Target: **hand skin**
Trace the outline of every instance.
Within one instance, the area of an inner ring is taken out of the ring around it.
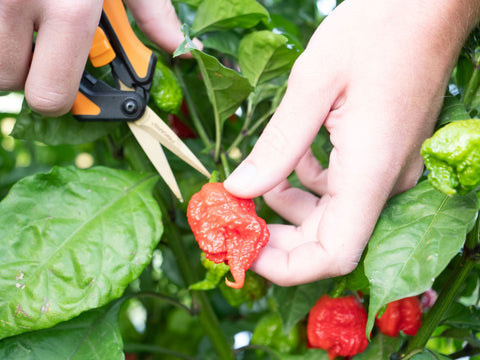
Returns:
[[[83,0],[79,1],[69,0],[9,0],[0,2],[0,90],[12,91],[24,89],[27,102],[31,108],[45,115],[56,116],[69,112],[77,94],[81,77],[85,66],[95,30],[99,22],[103,1],[99,0]],[[126,2],[140,27],[156,44],[172,53],[184,38],[180,30],[180,24],[170,0],[129,0]],[[35,49],[32,57],[32,43],[34,31],[37,31]]]
[[[349,273],[355,268],[386,202],[392,196],[414,186],[423,170],[423,161],[420,155],[421,144],[432,133],[449,79],[462,45],[477,19],[480,1],[438,0],[434,1],[390,0],[346,0],[324,20],[312,37],[306,49],[294,65],[290,76],[286,95],[250,154],[225,182],[225,188],[236,196],[251,198],[262,195],[269,206],[293,225],[270,224],[271,239],[250,269],[279,285],[290,286]],[[322,169],[310,150],[311,143],[322,124],[328,129],[333,146],[328,169]],[[309,192],[291,187],[286,178],[293,170]]]

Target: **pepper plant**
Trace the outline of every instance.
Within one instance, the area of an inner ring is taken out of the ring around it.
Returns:
[[[230,269],[224,264],[210,264],[194,240],[186,218],[187,202],[179,203],[159,178],[124,123],[79,123],[69,114],[55,118],[40,116],[23,103],[21,110],[1,112],[0,185],[0,359],[223,359],[328,359],[327,351],[308,344],[306,327],[310,311],[321,297],[355,297],[367,313],[365,333],[370,342],[352,359],[480,359],[480,288],[478,202],[480,137],[467,126],[455,126],[455,134],[436,135],[423,149],[427,164],[425,175],[414,188],[392,198],[381,214],[372,237],[355,272],[345,276],[287,288],[276,286],[248,270],[243,289],[230,289],[223,282]],[[313,32],[326,15],[319,11],[322,0],[179,0],[174,3],[184,25],[185,41],[174,55],[191,52],[193,59],[174,58],[157,48],[131,23],[140,38],[157,53],[162,64],[149,105],[179,133],[210,171],[218,171],[220,182],[247,155],[284,94],[289,71]],[[478,124],[480,111],[480,36],[477,28],[468,40],[454,70],[438,124],[439,131],[447,131],[447,123]],[[422,324],[415,334],[384,335],[375,325],[375,319],[384,313],[389,303],[415,295],[424,300]],[[175,157],[167,154],[186,201],[208,181]],[[311,148],[325,167],[331,148],[327,132],[322,128]],[[260,198],[254,200],[258,215],[268,223],[283,222]],[[454,136],[464,146],[461,150],[449,148],[444,140]],[[195,36],[202,40],[205,49],[199,51],[190,40]],[[109,78],[109,69],[92,70],[97,77]],[[470,160],[463,166],[460,153]],[[298,184],[293,173],[290,181]]]

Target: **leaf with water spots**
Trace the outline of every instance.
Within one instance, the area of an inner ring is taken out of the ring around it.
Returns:
[[[102,306],[121,295],[128,284],[139,276],[151,259],[152,253],[160,238],[163,230],[160,211],[151,191],[158,177],[150,175],[98,167],[87,170],[56,167],[48,173],[39,173],[18,182],[0,204],[0,233],[2,237],[0,244],[0,339],[28,331],[48,328],[60,322],[68,320],[87,310]]]

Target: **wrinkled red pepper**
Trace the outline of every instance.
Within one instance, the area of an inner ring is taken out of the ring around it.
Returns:
[[[405,298],[389,303],[385,311],[381,316],[376,318],[376,325],[381,332],[386,335],[392,337],[397,337],[400,331],[407,335],[411,335],[412,336],[416,334],[421,325],[422,319],[422,309],[421,302],[417,296]]]
[[[235,281],[233,282],[225,279],[227,285],[233,288],[241,288],[244,283],[246,271],[257,257],[261,249],[267,244],[269,237],[269,232],[265,221],[256,215],[253,200],[238,198],[227,192],[222,183],[206,183],[198,193],[194,194],[188,204],[187,213],[188,221],[196,240],[208,259],[217,263],[224,262],[230,266],[230,271]]]
[[[333,298],[327,295],[323,295],[311,310],[308,317],[307,328],[307,335],[309,347],[327,350],[329,359],[334,359],[338,356],[350,357],[362,352],[366,349],[368,342],[366,335],[367,312],[356,297],[352,296]]]

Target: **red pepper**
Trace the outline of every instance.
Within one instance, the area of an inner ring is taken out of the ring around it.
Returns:
[[[169,124],[173,131],[182,139],[197,138],[197,136],[193,130],[176,114],[168,114],[168,120]],[[181,106],[181,112],[185,118],[189,118],[189,113],[188,106],[183,98]]]
[[[188,204],[187,213],[188,221],[196,240],[208,259],[217,263],[224,262],[230,266],[230,271],[235,281],[234,283],[226,279],[226,284],[233,288],[241,288],[244,283],[246,271],[257,257],[261,249],[267,244],[269,237],[269,232],[265,221],[256,215],[253,200],[238,198],[227,192],[222,183],[206,183],[198,193],[194,194]]]
[[[393,337],[397,337],[400,331],[407,335],[415,335],[420,327],[422,319],[422,310],[421,303],[417,296],[405,298],[389,303],[384,313],[379,318],[377,315],[376,325],[383,334]]]
[[[329,359],[334,359],[338,356],[350,357],[362,352],[366,349],[368,342],[366,335],[367,312],[356,297],[352,296],[333,298],[327,295],[323,295],[311,310],[308,317],[307,328],[307,336],[310,347],[323,349],[327,351]]]

